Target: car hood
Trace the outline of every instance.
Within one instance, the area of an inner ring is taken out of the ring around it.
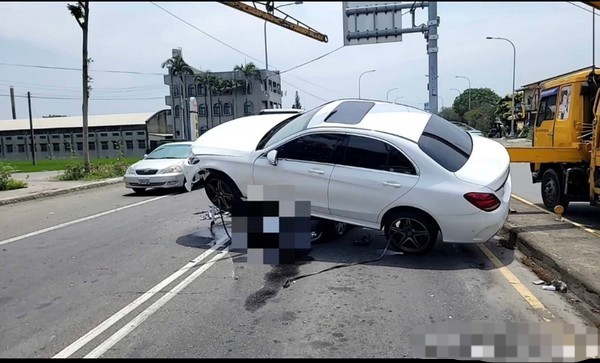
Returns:
[[[140,161],[139,161],[132,165],[133,168],[137,170],[140,169],[162,169],[177,164],[182,164],[186,159],[145,159]]]
[[[245,117],[229,121],[209,130],[198,138],[192,145],[191,152],[195,155],[227,155],[236,156],[246,155],[250,152],[255,150],[257,144],[267,132],[277,124],[294,115],[284,114],[273,114],[271,115],[265,115]]]

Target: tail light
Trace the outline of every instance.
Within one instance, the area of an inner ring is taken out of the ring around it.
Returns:
[[[496,210],[500,205],[501,203],[495,195],[491,193],[482,193],[472,192],[464,195],[465,199],[478,208],[484,211],[489,212]]]

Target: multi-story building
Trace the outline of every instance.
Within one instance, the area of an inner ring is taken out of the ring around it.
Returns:
[[[112,158],[122,155],[126,157],[142,157],[149,150],[155,148],[159,143],[172,139],[172,129],[167,126],[168,109],[152,113],[117,114],[109,115],[89,115],[88,120],[88,140],[91,159]],[[80,157],[83,150],[82,116],[38,118],[33,119],[34,143],[37,160],[44,159],[57,159],[74,157]],[[0,161],[32,160],[32,143],[29,119],[0,120]]]
[[[246,80],[240,72],[231,71],[217,72],[209,72],[212,76],[242,84],[247,83],[247,87],[242,85],[220,93],[214,88],[209,94],[206,87],[196,79],[205,72],[191,67],[194,73],[180,76],[170,74],[164,76],[164,83],[169,86],[170,95],[165,97],[165,103],[171,110],[168,123],[175,126],[173,135],[175,140],[196,139],[193,134],[190,138],[189,124],[189,101],[192,97],[196,98],[197,109],[192,111],[196,111],[198,116],[198,135],[219,124],[239,117],[257,114],[261,109],[282,108],[282,98],[281,79],[278,71],[259,70],[260,78],[251,78]],[[181,49],[173,49],[173,57],[181,55]]]

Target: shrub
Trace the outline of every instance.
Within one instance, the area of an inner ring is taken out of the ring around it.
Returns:
[[[24,181],[12,179],[10,174],[16,170],[10,165],[4,163],[0,163],[0,191],[10,190],[24,188],[28,185]]]

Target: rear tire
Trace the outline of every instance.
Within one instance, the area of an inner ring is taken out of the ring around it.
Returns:
[[[569,199],[563,194],[564,187],[564,183],[561,179],[562,172],[561,174],[554,169],[550,168],[545,171],[542,177],[541,188],[542,199],[545,206],[547,208],[552,212],[556,206],[561,205],[564,209],[566,211],[569,204]]]
[[[423,255],[429,253],[434,246],[436,242],[438,234],[438,226],[427,215],[409,210],[392,213],[386,220],[384,227],[385,235],[391,248],[408,255]]]
[[[140,195],[145,193],[146,189],[147,188],[132,188],[135,194],[140,194]]]

